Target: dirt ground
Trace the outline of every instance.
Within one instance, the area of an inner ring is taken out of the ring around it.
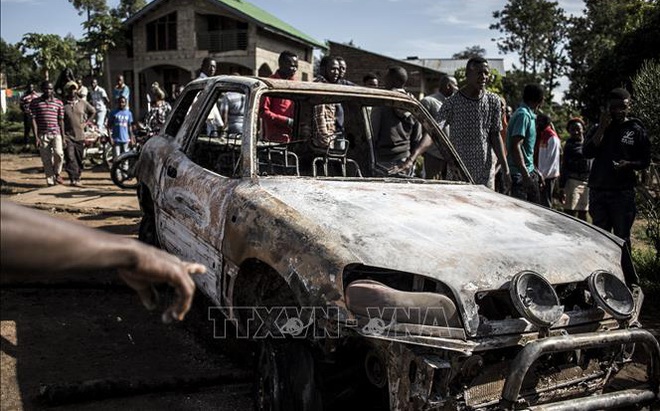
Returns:
[[[213,339],[213,324],[208,318],[206,302],[198,294],[191,312],[184,323],[165,325],[160,322],[158,313],[144,310],[133,293],[110,273],[84,273],[46,282],[26,280],[5,281],[0,288],[0,310],[1,410],[38,410],[42,409],[105,410],[133,409],[238,410],[251,408],[251,363],[253,352],[251,345],[230,340]],[[1,154],[0,190],[3,199],[40,189],[46,185],[38,157],[30,154],[12,155]],[[41,205],[42,209],[59,218],[77,221],[88,226],[127,236],[136,236],[139,210],[118,213],[99,210],[83,211]],[[109,196],[124,194],[110,182],[107,169],[99,168],[83,173],[84,190],[107,192]],[[656,334],[660,334],[660,301],[648,295],[641,321]],[[634,371],[625,375],[631,380],[638,379],[639,374]],[[70,187],[72,196],[79,188]],[[79,249],[84,252],[84,240]]]
[[[140,304],[135,294],[109,273],[84,273],[46,282],[18,280],[5,281],[0,288],[0,371],[1,387],[0,410],[71,409],[75,410],[166,409],[204,410],[209,409],[232,410],[251,408],[251,349],[214,339],[204,300],[197,296],[190,314],[183,323],[166,325],[160,322],[160,313],[146,311]],[[32,155],[4,155],[0,157],[0,189],[4,198],[46,187],[39,158]],[[115,213],[98,211],[80,212],[41,205],[42,209],[59,218],[71,220],[120,235],[136,236],[139,211]],[[70,187],[73,196],[77,190],[107,191],[110,196],[122,191],[111,184],[107,169],[100,168],[83,173],[84,189]],[[84,239],[79,248],[84,253]]]

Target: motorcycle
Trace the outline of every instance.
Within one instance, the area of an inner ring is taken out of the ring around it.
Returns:
[[[156,133],[147,126],[141,123],[138,123],[134,133],[135,134],[136,144],[128,151],[118,156],[112,163],[110,170],[111,178],[114,184],[123,189],[134,189],[138,187],[138,182],[136,176],[136,167],[142,145]]]
[[[85,129],[85,135],[83,151],[83,168],[87,170],[105,163],[109,168],[111,167],[113,154],[108,134],[100,130],[94,125],[88,125]]]

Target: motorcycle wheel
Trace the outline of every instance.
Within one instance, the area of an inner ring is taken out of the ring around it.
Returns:
[[[98,152],[93,155],[89,156],[87,159],[91,169],[92,168],[104,164],[104,160],[102,152]],[[85,164],[85,162],[82,163]]]
[[[106,144],[103,148],[103,159],[109,170],[112,166],[113,160],[114,155],[112,146],[110,144]]]
[[[89,170],[93,168],[96,164],[96,163],[93,158],[94,156],[89,154],[89,150],[86,146],[83,150],[83,169],[85,170]]]
[[[119,160],[113,162],[110,173],[112,181],[119,187],[125,189],[136,189],[139,184],[135,174],[135,170],[139,154],[135,152],[131,152],[121,156],[120,156]]]

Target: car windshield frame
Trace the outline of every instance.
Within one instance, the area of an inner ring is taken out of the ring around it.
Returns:
[[[376,156],[372,136],[372,128],[370,123],[364,137],[369,144],[370,155],[371,159],[370,169],[366,176],[365,180],[379,179],[402,179],[413,182],[465,183],[474,184],[472,178],[447,137],[438,125],[419,102],[413,101],[405,94],[380,90],[378,95],[371,90],[360,87],[334,86],[332,90],[322,91],[311,89],[307,87],[299,89],[292,87],[286,89],[278,88],[264,88],[252,94],[250,100],[251,109],[249,114],[250,118],[248,122],[251,126],[249,144],[244,144],[244,160],[249,164],[244,164],[243,175],[250,178],[269,177],[280,177],[285,176],[302,178],[306,177],[336,179],[352,179],[348,176],[299,175],[273,174],[265,173],[259,169],[259,148],[267,145],[260,134],[261,108],[264,97],[287,98],[313,106],[329,104],[358,104],[360,110],[371,109],[378,106],[387,107],[409,112],[420,122],[425,134],[431,137],[432,143],[444,157],[451,159],[453,177],[441,180],[431,180],[413,176],[409,177],[402,175],[374,175],[373,169],[376,162]],[[312,131],[308,130],[302,138],[293,138],[292,141],[307,143],[311,140]],[[294,124],[300,121],[300,108],[296,106]],[[364,119],[366,125],[368,118]],[[306,122],[311,123],[308,118]]]

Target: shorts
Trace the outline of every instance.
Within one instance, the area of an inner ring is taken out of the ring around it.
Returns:
[[[582,211],[589,211],[589,189],[586,182],[569,178],[566,183],[565,188],[566,200],[564,208],[567,210]]]

